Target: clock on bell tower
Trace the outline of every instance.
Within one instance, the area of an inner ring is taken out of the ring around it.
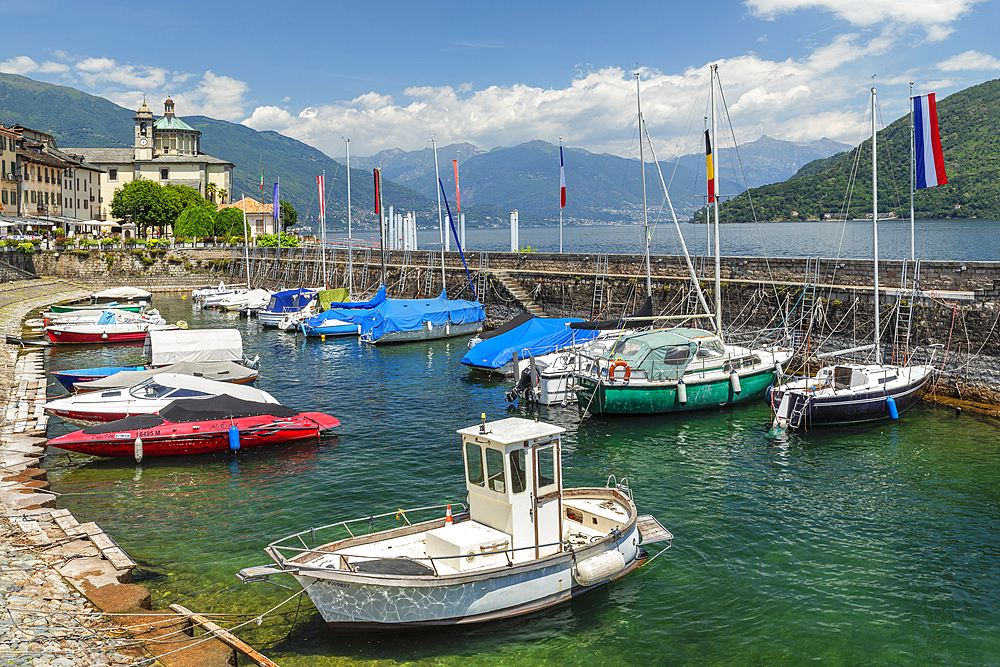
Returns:
[[[151,111],[147,106],[144,99],[142,105],[134,117],[135,127],[135,161],[152,160],[153,156],[153,127],[154,119]]]

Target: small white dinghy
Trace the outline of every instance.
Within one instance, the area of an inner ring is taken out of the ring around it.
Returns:
[[[340,522],[294,534],[270,544],[265,551],[276,564],[240,570],[242,581],[267,581],[269,576],[281,573],[295,576],[330,627],[340,631],[385,630],[482,622],[524,614],[554,605],[625,575],[649,558],[641,545],[670,540],[674,537],[651,516],[639,516],[626,481],[619,485],[612,476],[605,488],[562,488],[560,427],[515,417],[488,423],[457,431],[462,437],[469,507],[451,518],[451,505],[405,510]]]

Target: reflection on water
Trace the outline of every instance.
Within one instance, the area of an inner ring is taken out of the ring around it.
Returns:
[[[327,629],[308,600],[295,599],[241,635],[284,666],[411,663],[420,664],[801,664],[807,661],[868,664],[995,663],[999,654],[1000,558],[1000,452],[995,421],[920,405],[897,423],[770,436],[770,411],[763,403],[663,418],[583,419],[578,408],[510,407],[502,397],[510,382],[471,375],[458,361],[466,350],[465,338],[376,349],[349,338],[320,342],[257,327],[256,322],[191,311],[189,303],[172,296],[155,302],[168,320],[187,319],[193,327],[236,326],[243,332],[246,354],[263,359],[259,387],[295,408],[329,412],[343,421],[333,434],[312,442],[196,457],[102,460],[52,452],[44,464],[64,506],[107,529],[142,566],[137,576],[160,607],[177,602],[199,612],[260,614],[286,599],[291,592],[264,584],[241,585],[234,575],[240,568],[270,562],[262,551],[269,541],[312,526],[408,507],[465,500],[457,429],[478,422],[481,411],[491,419],[517,414],[565,426],[564,473],[568,485],[602,485],[610,474],[629,479],[641,512],[653,514],[677,536],[672,549],[611,587],[587,594],[557,608],[498,624],[409,634],[336,636]],[[45,349],[47,369],[119,364],[135,350],[93,347]]]

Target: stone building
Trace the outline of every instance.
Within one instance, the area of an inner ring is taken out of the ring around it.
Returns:
[[[20,135],[10,129],[0,126],[0,215],[14,217],[19,215],[18,198],[18,184],[21,178],[20,165],[17,157],[16,144],[20,139]]]
[[[234,164],[202,153],[200,147],[201,132],[193,128],[175,115],[173,100],[167,99],[164,104],[164,115],[156,120],[144,101],[134,117],[134,146],[129,148],[68,148],[64,152],[80,155],[87,162],[104,170],[106,176],[100,180],[99,211],[101,219],[111,219],[110,207],[115,191],[133,180],[146,179],[163,185],[178,184],[193,187],[206,199],[224,200],[218,193],[230,194],[232,190]]]

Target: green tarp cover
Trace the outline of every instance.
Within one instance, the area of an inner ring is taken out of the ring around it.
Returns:
[[[336,289],[322,290],[318,293],[318,298],[321,310],[326,310],[330,308],[331,303],[343,303],[351,301],[348,289],[344,288],[334,288]]]

